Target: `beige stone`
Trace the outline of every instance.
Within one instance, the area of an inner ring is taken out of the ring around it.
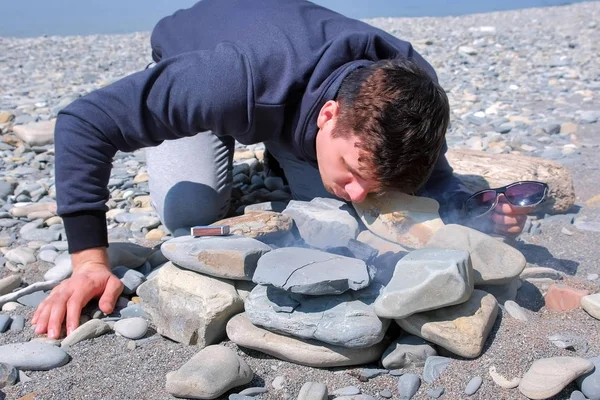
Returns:
[[[0,123],[2,124],[7,123],[12,119],[14,118],[14,115],[10,113],[4,112],[0,112]]]
[[[534,361],[529,370],[524,374],[519,385],[519,391],[524,395],[531,399],[547,399],[561,392],[567,385],[578,377],[594,369],[594,365],[591,361],[578,357],[554,357],[541,359]]]
[[[42,219],[46,220],[54,216],[56,216],[56,213],[51,211],[36,211],[27,215],[27,218],[31,220]]]
[[[239,161],[244,160],[251,159],[255,158],[255,155],[253,151],[249,150],[236,150],[234,154],[234,161]]]
[[[376,235],[384,239],[412,249],[423,248],[437,230],[442,228],[444,224],[439,216],[439,204],[434,200],[429,198],[413,196],[398,192],[390,192],[383,196],[369,195],[363,203],[352,203],[360,218],[368,229]]]
[[[139,172],[134,178],[134,183],[140,183],[147,182],[149,178],[147,172]]]
[[[276,243],[283,246],[291,243],[294,239],[293,235],[291,232],[294,225],[293,219],[291,216],[269,211],[249,211],[243,215],[220,220],[212,225],[228,225],[230,228],[230,233],[256,239],[265,243]]]
[[[22,281],[20,276],[18,275],[13,275],[0,279],[0,295],[4,295],[12,292],[12,291],[20,286]]]
[[[215,343],[225,335],[225,326],[230,317],[243,311],[243,302],[235,288],[234,282],[223,279],[215,278],[194,272],[181,269],[169,262],[160,269],[156,277],[144,283],[138,288],[137,293],[140,298],[143,310],[151,316],[158,333],[171,339],[184,344],[195,344],[202,348],[208,345]]]
[[[581,307],[590,315],[595,318],[600,320],[600,293],[590,295],[586,296],[581,299]]]
[[[369,245],[379,251],[379,256],[389,252],[393,253],[406,252],[409,251],[398,244],[384,239],[374,234],[368,230],[363,230],[358,236],[356,240]]]
[[[49,226],[62,224],[63,222],[62,218],[58,216],[54,216],[47,219],[45,222],[46,225]]]
[[[164,235],[164,233],[162,230],[158,229],[154,229],[150,231],[144,237],[148,240],[156,241],[160,241]]]
[[[507,284],[520,275],[526,264],[526,260],[522,253],[516,249],[488,235],[477,230],[460,225],[452,224],[445,226],[436,233],[427,244],[427,248],[441,248],[465,250],[471,254],[472,265],[474,270],[475,285],[492,284]]]
[[[9,211],[12,216],[17,217],[25,217],[32,213],[42,211],[48,211],[56,215],[57,209],[56,202],[44,202],[40,203],[36,203],[20,204],[13,207]]]
[[[453,353],[468,358],[474,358],[480,355],[486,340],[494,324],[498,311],[498,305],[496,300],[492,295],[479,290],[474,290],[472,296],[467,302],[457,305],[412,315],[408,318],[395,320],[407,332],[443,347]]]
[[[41,146],[53,143],[54,141],[54,132],[56,120],[54,120],[31,123],[23,125],[17,125],[13,127],[13,131],[16,136],[31,146]]]
[[[283,360],[306,366],[321,368],[366,364],[378,361],[390,342],[386,338],[376,345],[366,348],[358,348],[354,349],[336,346],[313,340],[305,340],[277,334],[253,325],[244,314],[238,314],[229,320],[227,327],[227,334],[230,340],[241,346],[253,349]]]
[[[133,202],[136,208],[151,208],[151,199],[149,195],[141,195],[143,196],[138,196],[134,198]]]

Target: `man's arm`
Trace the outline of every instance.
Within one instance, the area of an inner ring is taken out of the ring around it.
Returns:
[[[164,141],[192,135],[202,131],[211,130],[217,134],[243,135],[250,127],[252,87],[245,57],[232,45],[222,45],[211,51],[191,52],[162,61],[153,68],[136,73],[79,99],[60,113],[55,130],[56,174],[58,213],[63,218],[71,252],[107,245],[105,211],[109,193],[107,187],[113,157],[118,150],[128,152],[144,147],[155,146]]]

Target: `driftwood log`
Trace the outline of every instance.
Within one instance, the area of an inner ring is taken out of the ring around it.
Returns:
[[[468,188],[474,191],[489,188],[497,188],[519,180],[531,180],[543,182],[549,184],[549,195],[547,199],[538,210],[553,214],[567,211],[575,204],[575,196],[572,175],[564,166],[556,162],[536,157],[508,154],[492,154],[480,151],[452,149],[445,154],[455,173],[465,184]]]

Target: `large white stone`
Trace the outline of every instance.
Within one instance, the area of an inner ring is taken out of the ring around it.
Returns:
[[[595,293],[597,294],[587,295],[581,299],[581,307],[590,315],[595,318],[600,320],[600,293]]]
[[[536,360],[522,378],[519,387],[519,391],[524,395],[531,399],[546,399],[555,395],[564,389],[567,385],[578,377],[594,369],[594,365],[591,361],[578,357],[553,357]]]
[[[53,143],[54,139],[54,132],[56,120],[54,120],[31,123],[23,125],[14,125],[13,130],[14,134],[20,139],[27,143],[30,146],[42,146]]]
[[[158,333],[178,342],[186,344],[196,344],[201,347],[213,344],[225,335],[225,325],[231,316],[243,311],[243,302],[235,288],[234,282],[203,275],[176,267],[171,263],[167,263],[159,271],[156,276],[139,287],[137,293],[142,300],[141,304],[144,311],[151,316]]]
[[[367,228],[375,234],[387,240],[412,249],[422,248],[426,245],[435,232],[442,228],[444,224],[439,215],[439,205],[435,199],[413,196],[398,192],[390,192],[383,196],[369,195],[363,203],[353,203],[354,208]]]
[[[473,271],[471,264],[469,253],[463,250],[456,250],[427,248],[413,251],[400,260],[397,264],[392,278],[375,302],[375,311],[377,315],[384,318],[397,319],[405,318],[415,313],[436,309],[462,303],[468,300],[474,288]]]

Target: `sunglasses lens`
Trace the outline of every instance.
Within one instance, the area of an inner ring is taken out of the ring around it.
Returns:
[[[475,195],[466,201],[465,206],[465,211],[470,215],[476,216],[481,215],[489,211],[494,205],[496,197],[496,191],[490,190],[488,191],[483,191]]]
[[[505,193],[507,200],[514,205],[526,207],[538,204],[545,198],[545,185],[538,183],[531,183],[523,183],[508,188]]]

